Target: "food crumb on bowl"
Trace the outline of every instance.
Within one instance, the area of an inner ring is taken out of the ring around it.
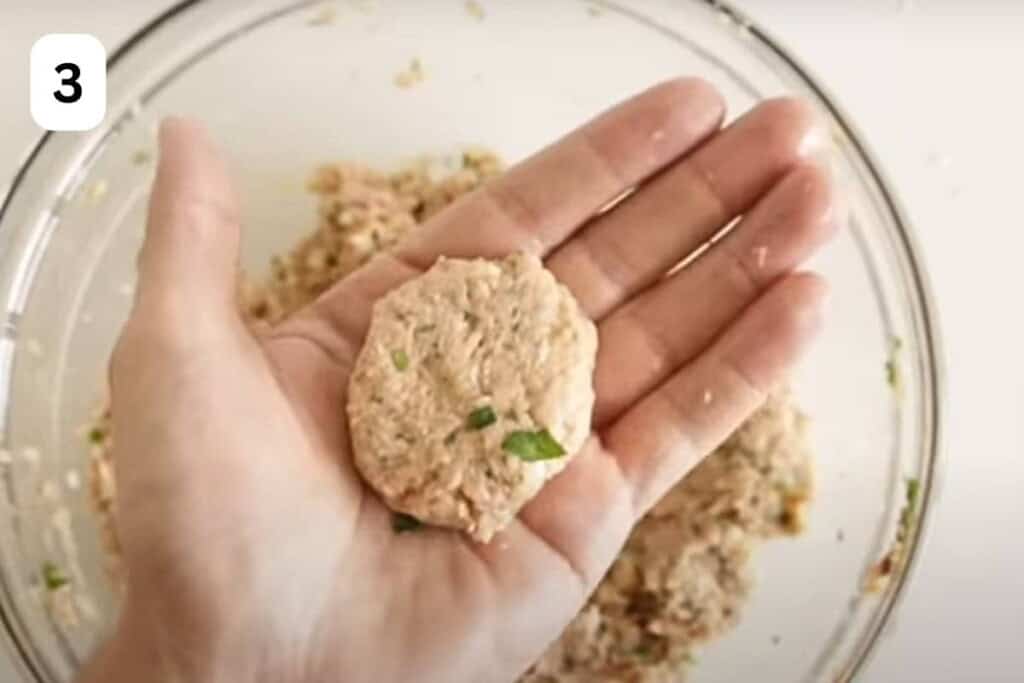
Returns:
[[[63,571],[51,562],[47,562],[42,565],[41,574],[44,587],[50,591],[56,591],[70,583],[70,580]]]
[[[153,155],[148,149],[138,149],[133,154],[131,158],[132,165],[140,166],[147,165],[152,159]]]
[[[107,194],[109,189],[109,185],[107,179],[98,179],[87,188],[86,191],[85,196],[88,202],[94,205],[98,204],[104,199]]]
[[[892,336],[889,341],[889,348],[887,358],[885,362],[885,369],[886,381],[897,398],[901,398],[903,393],[903,371],[901,361],[901,354],[903,346],[903,341],[901,337],[897,336]]]
[[[465,6],[468,13],[474,18],[481,21],[486,18],[486,13],[481,3],[477,0],[466,0]]]
[[[404,89],[409,89],[421,83],[425,78],[425,74],[420,58],[413,58],[407,68],[395,75],[394,82],[397,87]]]
[[[21,456],[23,460],[31,465],[35,466],[39,464],[41,459],[41,453],[39,449],[35,447],[29,446],[22,449]]]
[[[25,343],[25,350],[31,355],[37,358],[41,358],[44,354],[44,350],[40,341],[35,338],[28,338]]]
[[[908,546],[909,541],[918,522],[918,513],[920,494],[920,483],[918,479],[908,478],[905,484],[905,500],[900,512],[894,539],[886,553],[870,569],[864,583],[864,591],[869,594],[878,594],[886,589],[894,576],[900,574],[906,565]]]
[[[375,0],[350,0],[350,4],[358,11],[365,14],[370,14],[376,10],[376,4]]]
[[[337,16],[337,11],[335,6],[328,4],[319,8],[316,13],[307,20],[307,25],[316,27],[319,26],[325,26],[333,24],[336,20]]]
[[[39,492],[39,496],[43,499],[49,502],[56,502],[60,496],[60,491],[58,485],[52,480],[47,479],[40,483]]]

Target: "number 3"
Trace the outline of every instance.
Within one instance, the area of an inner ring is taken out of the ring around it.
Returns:
[[[55,70],[59,75],[63,71],[69,71],[71,75],[62,78],[61,83],[62,88],[68,85],[71,89],[71,95],[66,95],[60,90],[54,91],[53,95],[59,101],[63,103],[73,103],[81,99],[82,93],[82,87],[78,80],[81,74],[80,69],[75,63],[66,62],[58,65]]]

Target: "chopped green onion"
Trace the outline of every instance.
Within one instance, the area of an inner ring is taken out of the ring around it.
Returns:
[[[472,411],[467,418],[467,425],[470,429],[477,430],[483,429],[493,424],[497,421],[497,415],[491,406],[483,406]]]
[[[920,492],[920,483],[918,479],[912,478],[906,479],[906,486],[905,503],[901,511],[899,521],[899,526],[897,530],[897,540],[902,542],[906,540],[917,520],[917,511]]]
[[[57,566],[52,563],[48,562],[42,566],[42,576],[44,584],[48,590],[55,591],[68,584],[70,581]]]
[[[404,371],[409,367],[410,361],[408,354],[403,350],[399,349],[399,350],[392,351],[391,356],[395,368],[400,371]]]
[[[565,455],[567,451],[552,436],[546,428],[536,432],[526,431],[513,431],[506,436],[502,443],[502,449],[528,462],[541,461],[557,458]]]
[[[912,478],[907,480],[906,485],[906,503],[912,510],[916,510],[920,489],[920,483],[918,479]]]
[[[902,395],[903,386],[901,365],[900,360],[900,355],[903,345],[903,340],[897,336],[890,337],[889,354],[885,364],[885,371],[887,383],[898,396]]]
[[[402,513],[394,513],[392,519],[392,529],[397,534],[415,531],[422,527],[422,522],[413,516]]]

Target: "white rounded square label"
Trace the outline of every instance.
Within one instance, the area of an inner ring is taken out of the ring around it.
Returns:
[[[89,34],[47,34],[38,39],[32,47],[30,57],[30,107],[32,118],[42,128],[54,131],[84,131],[94,128],[102,122],[106,112],[106,51],[98,39]]]

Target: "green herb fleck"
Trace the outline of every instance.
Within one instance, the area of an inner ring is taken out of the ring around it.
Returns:
[[[448,446],[454,444],[460,430],[457,428],[451,431],[444,439],[444,444]]]
[[[402,349],[392,351],[391,356],[395,368],[399,371],[404,371],[409,368],[410,360],[408,354]]]
[[[493,424],[497,421],[497,415],[491,406],[483,406],[472,411],[467,418],[467,425],[470,429],[477,430],[483,429]]]
[[[905,503],[900,516],[898,535],[898,539],[905,539],[909,534],[910,528],[916,519],[918,503],[920,492],[920,483],[918,479],[912,478],[906,480],[906,486]]]
[[[903,346],[903,342],[901,338],[897,336],[893,336],[890,340],[889,355],[885,363],[886,382],[898,396],[902,395],[903,382],[902,379],[902,371],[899,357]]]
[[[68,585],[70,581],[57,566],[52,563],[48,562],[43,565],[41,573],[44,584],[47,589],[51,591],[55,591],[66,585]]]
[[[103,442],[105,435],[103,430],[99,428],[94,428],[90,430],[88,437],[90,442],[95,444],[99,444]]]
[[[907,506],[916,511],[916,509],[920,491],[920,483],[918,479],[914,478],[909,478],[906,483],[906,498]]]
[[[392,529],[397,534],[408,532],[413,532],[418,530],[423,526],[421,521],[414,517],[403,513],[394,513],[392,517]]]
[[[564,456],[567,451],[555,440],[546,428],[536,432],[526,431],[514,431],[509,433],[502,442],[502,449],[528,462],[548,460]]]

